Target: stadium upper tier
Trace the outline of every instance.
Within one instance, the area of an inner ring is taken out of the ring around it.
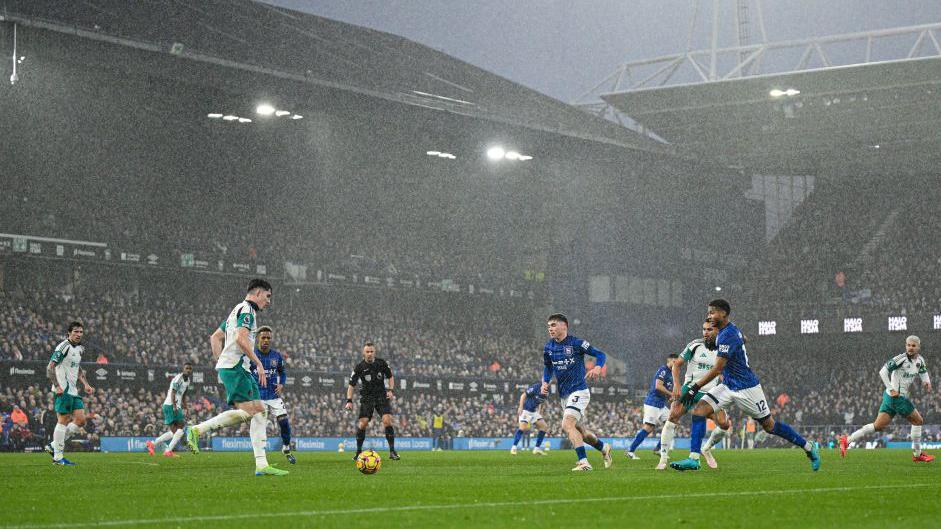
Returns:
[[[941,288],[936,279],[941,273],[941,258],[937,250],[941,245],[941,222],[935,213],[941,194],[934,177],[906,178],[903,183],[890,176],[877,179],[861,179],[853,184],[830,181],[819,184],[817,190],[795,210],[792,220],[769,245],[767,255],[759,257],[750,267],[746,283],[750,306],[756,312],[779,312],[782,307],[809,315],[820,309],[833,308],[850,312],[870,307],[902,315],[916,313],[937,314],[941,309]]]

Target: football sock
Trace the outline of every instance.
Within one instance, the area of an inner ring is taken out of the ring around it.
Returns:
[[[282,445],[284,449],[290,450],[291,436],[291,427],[287,415],[278,418],[278,423],[280,431],[280,435],[282,440]]]
[[[185,429],[181,427],[176,430],[177,431],[172,434],[172,438],[167,447],[167,451],[173,451],[178,443],[184,435]]]
[[[603,451],[604,447],[604,442],[598,438],[595,438],[595,442],[589,443],[592,447],[599,451]]]
[[[873,424],[870,423],[865,425],[861,428],[852,433],[847,439],[849,443],[857,442],[864,437],[868,436],[874,433],[875,429]]]
[[[239,424],[252,420],[252,415],[240,409],[232,409],[221,413],[195,426],[201,434],[210,432],[223,427]]]
[[[53,459],[58,460],[63,457],[64,446],[66,435],[67,427],[57,422],[53,434],[53,440],[52,444],[54,451]]]
[[[920,425],[913,425],[911,428],[911,432],[913,455],[916,457],[921,455],[922,451],[921,447],[922,433],[923,427]]]
[[[251,417],[249,431],[257,469],[262,469],[269,466],[266,456],[267,436],[266,428],[267,424],[266,412],[262,412],[256,414]]]
[[[653,449],[656,451],[660,451],[662,446],[662,440],[659,440],[659,438],[656,447]]]
[[[356,436],[357,450],[357,454],[362,452],[362,447],[365,439],[366,433],[366,429],[357,429]]]
[[[641,429],[636,435],[629,449],[630,452],[635,452],[638,446],[645,440],[648,435],[648,433],[645,429]]]
[[[541,445],[543,441],[546,434],[546,432],[541,430],[538,432],[536,441],[535,446],[537,448],[541,447]]]
[[[390,452],[395,452],[394,441],[395,443],[394,431],[394,427],[388,425],[385,429],[385,437],[388,443]]]
[[[583,460],[587,460],[587,456],[586,451],[584,445],[575,448],[576,453],[579,461]]]
[[[675,436],[675,432],[676,424],[670,421],[666,421],[662,429],[661,436],[661,455],[664,457],[668,457],[671,445]]]
[[[813,447],[790,426],[780,421],[775,421],[775,425],[771,432],[771,433],[784,439],[799,447],[803,448],[806,451],[810,451]]]
[[[693,415],[692,419],[691,436],[690,457],[694,459],[698,459],[701,452],[702,440],[705,434],[706,428],[706,421],[705,417]]]
[[[169,442],[173,435],[173,432],[169,431],[165,432],[154,440],[154,444],[158,444],[165,443]]]
[[[518,446],[519,443],[523,435],[523,431],[519,428],[514,435],[513,446],[514,447]]]
[[[710,450],[724,439],[729,434],[729,430],[724,430],[718,427],[716,427],[712,432],[709,438],[705,444],[702,449],[705,450]]]
[[[66,435],[66,439],[70,438],[80,432],[82,429],[73,422],[70,422],[67,426]]]

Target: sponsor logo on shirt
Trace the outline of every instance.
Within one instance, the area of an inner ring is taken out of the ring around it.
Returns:
[[[726,344],[723,344],[719,345],[718,351],[724,353],[728,353],[730,350],[730,346]]]

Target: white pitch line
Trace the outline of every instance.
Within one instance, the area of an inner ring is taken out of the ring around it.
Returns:
[[[854,487],[840,487],[719,492],[707,493],[690,493],[661,495],[550,499],[525,501],[490,502],[441,504],[310,511],[298,511],[267,513],[254,513],[142,519],[110,520],[91,522],[12,525],[0,525],[0,529],[71,529],[83,527],[99,527],[147,525],[252,519],[291,517],[311,517],[356,514],[443,510],[470,508],[490,508],[585,503],[596,503],[613,501],[664,500],[675,499],[710,498],[763,495],[841,492],[865,490],[895,489],[939,486],[935,484],[918,484],[880,485]]]

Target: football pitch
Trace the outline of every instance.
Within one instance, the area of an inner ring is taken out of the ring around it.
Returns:
[[[300,452],[297,465],[287,465],[280,453],[269,454],[271,461],[292,472],[286,477],[254,477],[251,453],[205,453],[170,459],[139,454],[68,453],[78,467],[53,466],[46,454],[1,454],[3,489],[0,512],[0,529],[110,527],[199,527],[203,528],[268,527],[485,527],[489,529],[526,526],[651,527],[835,528],[938,527],[941,515],[941,464],[912,463],[909,450],[854,450],[842,461],[837,451],[823,450],[823,468],[815,474],[800,450],[717,451],[720,469],[694,472],[655,471],[656,456],[645,450],[640,461],[629,461],[619,452],[611,469],[604,470],[598,452],[589,455],[596,470],[578,473],[569,471],[575,462],[572,451],[554,451],[546,458],[524,452],[514,457],[505,452],[402,452],[402,461],[383,460],[380,473],[366,476],[357,472],[349,454]]]

